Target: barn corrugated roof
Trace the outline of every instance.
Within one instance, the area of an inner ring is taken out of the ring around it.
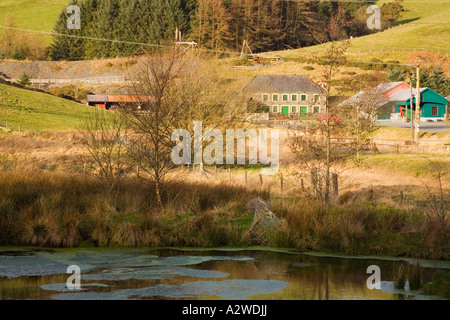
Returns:
[[[319,93],[325,93],[326,91],[320,86],[305,76],[301,75],[256,75],[244,88],[244,90],[254,92],[265,92],[269,93],[273,92],[282,93],[298,92]]]
[[[403,83],[402,81],[397,81],[399,82],[391,82],[381,83],[375,87],[375,91],[376,90],[380,92],[384,92],[383,93],[394,88],[399,85]]]
[[[409,99],[410,99],[411,93],[410,89],[403,89],[394,94],[387,99],[390,101],[405,101]],[[416,89],[413,89],[412,91],[413,97],[416,93]],[[427,88],[420,88],[420,92],[421,92]]]

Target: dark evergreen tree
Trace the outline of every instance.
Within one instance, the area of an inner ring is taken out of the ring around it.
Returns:
[[[67,8],[65,7],[59,16],[53,31],[57,34],[53,36],[53,41],[50,47],[50,56],[52,60],[79,60],[83,59],[84,54],[84,50],[83,39],[76,37],[82,36],[83,25],[83,21],[81,18],[81,29],[69,29],[67,26],[67,21],[70,16],[67,12]],[[81,1],[73,0],[70,3],[70,5],[78,5],[81,9],[82,5]]]
[[[114,40],[114,28],[115,24],[114,22],[118,12],[118,0],[103,0],[99,2],[98,7],[94,16],[93,28],[93,35],[97,38],[112,40]],[[116,47],[116,43],[109,41],[99,41],[98,39],[95,43],[94,48],[97,58],[102,58],[113,57],[118,55],[118,51]]]
[[[389,70],[387,75],[387,79],[392,82],[403,81],[406,79],[406,71],[404,68],[398,67],[394,67]]]
[[[149,42],[159,44],[173,44],[173,40],[175,36],[175,31],[177,28],[184,33],[188,30],[188,28],[184,13],[181,8],[181,4],[180,0],[150,0],[150,17],[148,25],[149,31]]]
[[[119,0],[118,5],[118,12],[114,22],[113,37],[118,40],[130,42],[142,42],[139,36],[140,9],[138,0]],[[115,43],[114,46],[116,55],[123,55],[127,56],[131,55],[137,51],[140,46],[136,44],[122,43]]]
[[[95,16],[98,5],[101,0],[83,0],[82,7],[82,17],[81,15],[82,23],[82,32],[85,37],[84,41],[84,46],[83,51],[84,59],[94,59],[97,55],[97,41],[88,38],[94,37],[95,33]]]

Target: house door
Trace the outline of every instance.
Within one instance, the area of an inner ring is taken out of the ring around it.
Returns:
[[[282,114],[284,115],[288,115],[289,113],[289,106],[282,106]]]
[[[300,108],[300,116],[302,117],[306,117],[307,115],[307,106],[303,106],[301,107]]]

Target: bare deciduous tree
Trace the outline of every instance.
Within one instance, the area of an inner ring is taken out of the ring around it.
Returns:
[[[175,144],[171,139],[172,131],[180,127],[185,111],[196,101],[197,97],[193,96],[186,85],[186,76],[183,72],[188,60],[182,58],[174,51],[165,56],[151,57],[142,62],[133,77],[132,94],[137,97],[132,108],[128,110],[123,110],[130,122],[133,132],[133,145],[129,150],[140,165],[143,171],[147,172],[155,182],[156,199],[159,206],[162,207],[161,190],[165,176],[174,166],[171,160],[171,151]]]
[[[127,150],[127,146],[130,133],[127,121],[120,113],[113,112],[109,112],[102,110],[93,110],[84,122],[79,130],[83,143],[88,153],[83,159],[85,163],[93,163],[93,167],[92,174],[98,177],[104,182],[105,188],[109,195],[116,201],[122,183],[133,166],[133,161],[128,157]]]
[[[336,41],[341,35],[343,28],[346,23],[345,18],[345,12],[340,2],[338,6],[337,12],[332,14],[328,28],[328,31],[331,43],[327,50],[325,55],[328,66],[324,75],[326,83],[326,128],[325,132],[326,142],[326,161],[325,165],[326,175],[326,184],[324,198],[328,206],[329,195],[330,191],[330,178],[331,156],[331,136],[330,113],[330,99],[331,85],[334,73],[334,72],[342,62],[344,55],[350,44],[350,40],[345,40],[338,42]]]
[[[158,57],[149,57],[139,67],[133,79],[133,94],[137,97],[134,107],[125,113],[130,121],[133,132],[133,146],[131,150],[135,158],[141,165],[143,170],[149,174],[155,183],[157,204],[162,207],[161,190],[166,174],[175,167],[171,159],[171,153],[176,143],[171,140],[172,132],[177,129],[186,129],[192,133],[194,121],[202,121],[205,128],[225,129],[234,128],[239,122],[244,120],[242,105],[243,100],[231,89],[223,90],[218,76],[200,60],[176,51],[172,51]]]

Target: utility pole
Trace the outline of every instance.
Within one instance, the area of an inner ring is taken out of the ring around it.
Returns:
[[[411,131],[411,142],[415,141],[414,140],[414,116],[415,116],[413,112],[413,101],[412,84],[412,75],[410,72],[410,79],[409,83],[410,89],[410,113]]]
[[[416,86],[416,109],[415,113],[416,119],[416,134],[415,139],[417,143],[419,138],[420,122],[420,70],[419,65],[417,65],[416,74],[417,79]]]
[[[359,151],[359,112],[360,108],[359,107],[359,103],[357,106],[356,123],[356,150],[357,160],[358,164],[360,160]]]

